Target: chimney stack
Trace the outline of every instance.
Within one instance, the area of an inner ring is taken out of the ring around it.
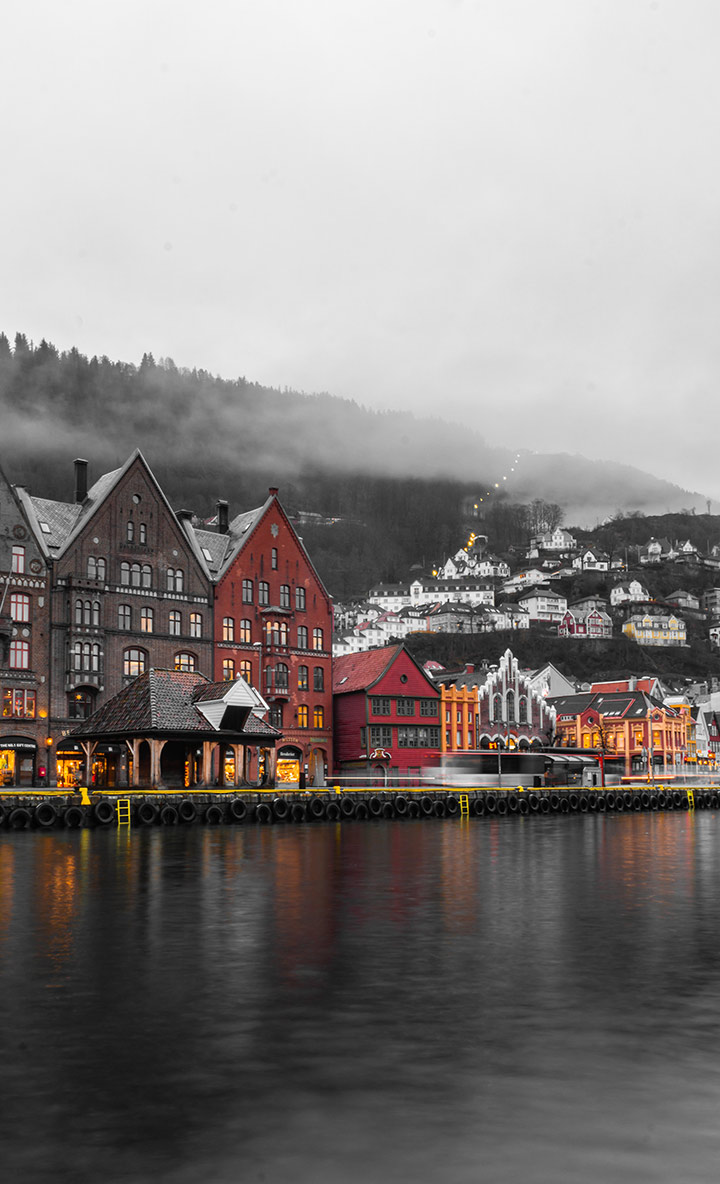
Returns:
[[[179,509],[176,513],[176,518],[180,523],[187,522],[191,522],[194,516],[194,512],[192,510],[184,509]]]
[[[87,499],[88,485],[88,464],[87,460],[81,459],[75,459],[74,463],[75,473],[75,503],[81,504]]]
[[[269,492],[270,496],[277,496],[278,492],[278,488],[276,487],[269,487]]]
[[[228,501],[219,498],[216,504],[217,514],[217,532],[220,534],[227,534],[229,530],[229,510]]]

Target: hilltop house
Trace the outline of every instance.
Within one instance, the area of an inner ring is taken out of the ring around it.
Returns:
[[[684,622],[672,614],[666,614],[659,612],[633,613],[623,625],[623,633],[631,639],[642,645],[669,646],[684,645],[686,641],[686,631]]]
[[[646,587],[637,579],[633,579],[629,581],[618,583],[611,589],[610,596],[610,603],[612,607],[617,607],[625,603],[642,602],[650,601],[650,594]]]

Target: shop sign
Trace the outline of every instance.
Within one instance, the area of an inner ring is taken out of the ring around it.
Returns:
[[[34,740],[27,738],[10,736],[0,737],[0,749],[9,749],[18,750],[25,749],[35,752],[38,746]]]
[[[300,750],[293,747],[284,747],[278,750],[277,756],[278,760],[298,760],[300,756]]]

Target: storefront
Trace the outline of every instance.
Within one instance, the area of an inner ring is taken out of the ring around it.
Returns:
[[[37,745],[33,739],[20,736],[1,736],[0,741],[0,787],[16,786],[21,787],[29,787],[35,783],[36,771]]]
[[[277,753],[276,773],[275,778],[277,785],[301,787],[301,773],[304,773],[302,762],[302,750],[293,746],[286,745],[280,748]]]
[[[85,758],[81,743],[64,741],[59,746],[56,753],[57,784],[59,788],[74,788],[81,785],[84,777]]]

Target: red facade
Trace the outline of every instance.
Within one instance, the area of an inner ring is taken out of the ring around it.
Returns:
[[[422,769],[439,764],[441,743],[440,732],[440,691],[402,646],[396,645],[343,656],[334,661],[334,729],[336,774],[349,784],[366,781],[368,777],[392,784],[405,784],[417,779]]]
[[[219,681],[241,675],[258,688],[270,707],[270,720],[284,735],[278,752],[277,779],[289,783],[324,785],[328,770],[332,768],[332,602],[273,490],[265,504],[257,510],[234,519],[226,528],[227,549],[216,574],[215,605],[215,679]],[[208,532],[196,531],[199,546],[208,549],[222,541]],[[219,533],[224,528],[219,514]]]

